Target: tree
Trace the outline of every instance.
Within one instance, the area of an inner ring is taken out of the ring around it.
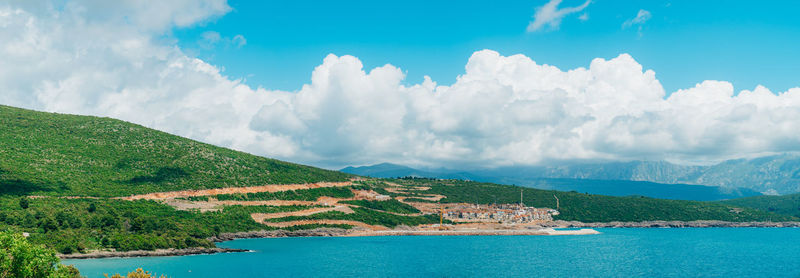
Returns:
[[[75,278],[80,277],[79,271],[72,266],[65,266],[59,263],[59,259],[55,256],[55,251],[47,248],[41,245],[36,245],[29,243],[25,237],[18,233],[0,232],[0,277],[39,278]]]
[[[21,197],[19,201],[19,206],[23,209],[27,209],[29,206],[29,201],[27,197]]]
[[[52,217],[48,216],[46,217],[41,219],[39,225],[40,229],[41,227],[45,232],[58,230],[58,225],[56,221]]]
[[[96,205],[93,203],[91,203],[88,208],[88,212],[92,213],[96,211]]]
[[[115,274],[110,278],[155,278],[158,276],[156,276],[147,271],[145,271],[141,268],[139,268],[135,270],[137,271],[127,273],[127,276],[123,276],[119,274]],[[157,277],[165,278],[166,278],[165,274],[160,276]],[[106,273],[105,276],[107,278],[109,277]]]

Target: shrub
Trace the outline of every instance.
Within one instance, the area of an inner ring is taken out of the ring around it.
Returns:
[[[134,272],[130,272],[125,276],[123,276],[119,274],[115,274],[110,278],[152,278],[156,277],[158,277],[154,274],[149,273],[151,272],[145,271],[141,268],[137,268]],[[167,277],[166,276],[162,275],[161,276],[157,276],[163,278]],[[107,278],[109,277],[106,273],[105,276]]]
[[[32,277],[65,278],[80,277],[78,270],[71,266],[67,266],[61,265],[53,250],[40,245],[34,245],[28,242],[21,234],[6,232],[0,233],[0,277],[16,277],[23,278]]]

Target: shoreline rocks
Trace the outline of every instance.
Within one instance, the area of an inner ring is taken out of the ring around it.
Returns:
[[[230,233],[224,233],[207,239],[213,242],[222,242],[236,239],[257,238],[267,238],[290,237],[322,237],[343,236],[349,233],[348,230],[337,228],[315,228],[317,229],[290,231],[284,230],[267,230]]]
[[[601,234],[597,231],[592,229],[568,230],[555,230],[551,228],[543,228],[541,229],[473,229],[451,230],[399,230],[377,231],[369,231],[346,235],[357,237],[380,236],[464,236],[468,235],[487,236],[521,236],[525,235],[546,236],[569,235],[590,235]]]
[[[576,221],[568,221],[558,220],[541,224],[542,227],[569,228],[702,228],[725,227],[733,227],[737,228],[752,227],[800,227],[800,222],[734,222],[711,220],[683,221],[653,221],[631,222],[618,222],[620,221],[587,223]]]
[[[208,248],[194,247],[196,248],[174,249],[140,250],[128,251],[102,251],[87,253],[61,254],[57,255],[61,259],[93,259],[104,258],[127,257],[143,257],[166,256],[178,256],[204,254],[226,253],[237,252],[248,252],[249,250],[242,249],[220,248]]]

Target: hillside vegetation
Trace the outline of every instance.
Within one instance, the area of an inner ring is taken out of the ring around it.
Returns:
[[[431,187],[425,193],[445,195],[441,202],[448,202],[452,203],[461,202],[486,204],[497,203],[518,203],[520,199],[520,191],[523,191],[523,201],[526,206],[556,208],[556,197],[560,200],[559,208],[560,214],[554,219],[588,222],[668,220],[690,221],[695,220],[718,220],[739,222],[746,221],[789,221],[798,219],[790,216],[781,215],[750,208],[740,208],[733,205],[709,202],[672,200],[667,200],[642,197],[615,197],[580,193],[533,189],[513,186],[455,180],[440,180],[412,178],[410,179],[396,179],[391,181],[404,185],[413,185]]]
[[[121,196],[151,192],[228,187],[255,186],[269,184],[311,183],[322,181],[346,181],[351,175],[266,158],[206,144],[114,119],[38,112],[5,106],[0,107],[0,194],[13,195],[42,195]]]
[[[800,217],[800,193],[794,194],[779,196],[760,196],[736,199],[724,201],[722,203],[730,205],[759,209],[764,211],[773,212],[779,214],[787,215],[796,217]]]

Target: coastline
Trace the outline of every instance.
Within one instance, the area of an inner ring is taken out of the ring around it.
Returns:
[[[800,222],[735,222],[712,220],[680,221],[652,221],[630,222],[617,221],[607,222],[588,222],[570,221],[557,220],[540,224],[543,227],[566,228],[721,228],[725,227],[730,228],[779,228],[800,227]]]
[[[206,248],[194,247],[196,248],[174,249],[140,250],[128,251],[102,251],[86,253],[58,254],[59,259],[88,259],[111,258],[149,257],[174,256],[179,256],[205,254],[225,253],[242,252],[248,252],[249,250],[242,249],[220,248]]]
[[[207,239],[213,242],[220,242],[238,239],[259,238],[269,238],[292,237],[327,237],[344,236],[352,231],[339,228],[314,228],[316,229],[291,231],[279,229],[281,230],[266,230],[230,233],[224,233]]]
[[[796,228],[800,227],[800,222],[734,222],[710,220],[686,221],[658,221],[624,222],[619,221],[607,222],[585,222],[556,220],[532,225],[523,226],[512,229],[454,229],[442,230],[420,229],[405,227],[392,230],[377,231],[362,229],[320,228],[308,230],[289,231],[285,230],[268,230],[228,233],[224,233],[207,239],[213,242],[220,242],[238,239],[259,238],[307,237],[349,237],[372,236],[458,236],[473,235],[486,236],[509,235],[535,235],[539,236],[558,235],[589,235],[601,233],[591,228]],[[239,252],[246,252],[250,250],[223,248],[188,248],[186,249],[163,249],[148,251],[141,250],[120,252],[112,251],[103,251],[87,253],[62,254],[57,255],[62,259],[91,259],[121,257],[142,257],[175,256]],[[552,228],[583,228],[579,230],[556,230]]]
[[[469,235],[486,236],[530,235],[549,236],[562,235],[586,235],[599,234],[601,233],[593,229],[567,230],[555,230],[551,228],[546,228],[542,229],[503,229],[499,230],[483,229],[442,230],[395,230],[373,231],[356,232],[346,235],[351,237],[372,236],[465,236]]]

